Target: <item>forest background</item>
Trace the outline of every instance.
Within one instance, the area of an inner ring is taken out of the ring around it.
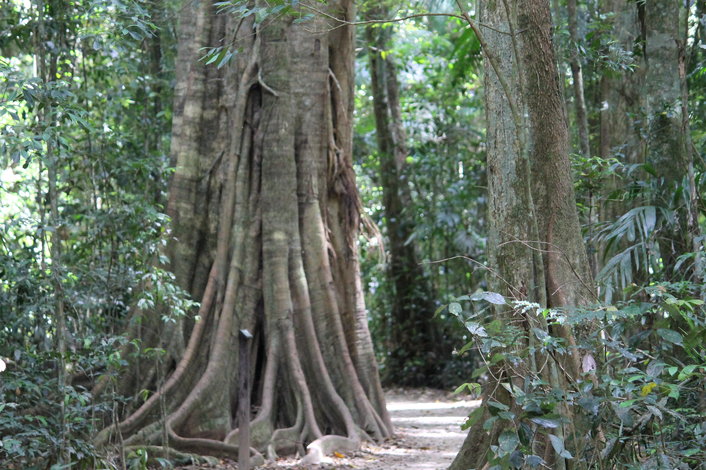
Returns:
[[[477,9],[453,2],[371,2],[338,17],[340,4],[216,2],[212,14],[260,24],[278,21],[298,25],[303,41],[329,31],[354,31],[331,16],[358,23],[349,53],[355,56],[355,76],[344,77],[333,57],[323,87],[353,90],[348,105],[355,113],[348,143],[339,131],[333,146],[345,153],[349,144],[360,201],[341,199],[360,208],[360,223],[328,238],[344,254],[348,236],[358,245],[367,317],[382,384],[465,389],[484,398],[484,406],[468,418],[469,441],[455,464],[459,469],[491,463],[499,468],[581,465],[602,468],[689,468],[706,460],[704,416],[705,337],[703,244],[704,206],[706,3],[702,1],[560,1],[526,3],[551,8],[550,42],[562,117],[568,123],[565,156],[571,172],[541,172],[531,150],[546,135],[531,111],[542,108],[523,77],[541,43],[508,40],[529,29],[515,2],[481,2]],[[173,235],[191,224],[207,246],[214,223],[169,216],[170,185],[193,130],[184,123],[190,97],[178,75],[194,63],[216,82],[231,83],[227,70],[250,71],[240,57],[259,57],[258,43],[222,42],[218,33],[231,30],[227,19],[188,52],[185,6],[159,0],[10,0],[0,3],[0,361],[0,461],[18,468],[66,468],[70,461],[85,468],[141,467],[148,457],[164,462],[199,454],[231,455],[232,447],[180,441],[165,426],[184,397],[163,397],[190,335],[203,315],[210,266],[175,245]],[[560,288],[543,287],[544,295],[534,295],[524,268],[542,266],[550,272],[554,249],[569,258],[542,234],[541,223],[557,216],[560,233],[575,232],[582,252],[560,283],[585,282],[588,291],[572,300],[552,299]],[[379,439],[390,432],[373,389],[358,368],[369,405],[355,401],[351,420]],[[516,162],[530,162],[524,173],[547,188],[571,189],[548,194],[519,181],[499,183],[490,168],[505,170],[497,156],[513,154]],[[297,407],[282,397],[263,440],[279,452],[295,451],[271,436],[301,421]],[[280,52],[264,48],[261,71],[252,77],[262,97],[277,91],[279,75],[265,64]],[[224,141],[227,135],[206,108],[199,142]],[[320,434],[349,434],[349,429],[313,406],[311,421],[322,423]],[[497,209],[512,190],[519,201],[526,193],[539,202],[515,207],[515,217],[501,218]],[[154,403],[150,420],[127,426],[144,403]],[[198,439],[219,419],[208,404]],[[542,206],[544,200],[570,202],[570,214]],[[305,397],[295,372],[288,380],[298,404]],[[216,115],[222,90],[204,88]],[[219,149],[211,149],[207,173],[219,168]],[[497,116],[510,116],[515,98],[521,121],[506,123]],[[540,221],[539,228],[515,231],[527,218]],[[303,355],[303,376],[317,368]],[[532,260],[518,268],[503,259]],[[320,438],[310,425],[305,443]],[[326,364],[337,387],[337,365]],[[142,440],[137,428],[151,430],[152,437]],[[508,255],[501,247],[522,246]],[[506,143],[493,135],[513,134]],[[155,318],[137,321],[145,311]]]

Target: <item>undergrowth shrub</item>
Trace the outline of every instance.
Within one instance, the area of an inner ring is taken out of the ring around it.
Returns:
[[[632,287],[627,293],[628,300],[615,304],[563,310],[543,308],[536,304],[508,300],[499,294],[486,292],[460,297],[448,306],[448,311],[462,321],[473,338],[462,350],[477,349],[485,362],[472,376],[479,381],[463,384],[458,390],[480,391],[483,377],[500,367],[510,371],[521,362],[528,371],[531,355],[553,362],[570,353],[570,348],[563,339],[552,334],[552,325],[569,324],[577,331],[588,331],[579,341],[584,373],[579,377],[568,377],[566,389],[558,389],[545,381],[537,370],[530,370],[526,377],[512,376],[499,384],[512,395],[513,407],[494,401],[490,392],[483,406],[471,413],[463,428],[482,426],[488,431],[498,419],[507,425],[490,449],[491,470],[511,468],[540,468],[548,463],[532,451],[538,439],[550,442],[557,457],[570,460],[579,468],[622,469],[679,469],[698,468],[706,459],[706,348],[706,318],[703,301],[696,297],[699,286],[687,283],[657,283],[642,288]],[[502,323],[487,305],[495,304],[512,310],[518,324]],[[525,316],[543,317],[550,328],[523,328]],[[567,424],[574,424],[575,434],[560,437]],[[565,404],[571,410],[573,422],[561,411]],[[487,410],[491,419],[480,422]]]
[[[65,386],[61,394],[57,381],[58,354],[52,351],[40,352],[31,349],[14,351],[11,359],[7,360],[7,368],[0,376],[0,461],[3,469],[30,470],[65,468],[51,462],[56,462],[62,445],[72,462],[70,467],[79,469],[112,468],[102,457],[91,441],[100,422],[99,417],[109,415],[112,405],[104,401],[94,401],[88,388],[88,377],[82,377],[85,372],[105,368],[113,350],[119,346],[117,339],[104,339],[97,344],[86,338],[82,348],[67,353],[67,369],[79,379]],[[62,400],[64,420],[62,432],[61,409]]]

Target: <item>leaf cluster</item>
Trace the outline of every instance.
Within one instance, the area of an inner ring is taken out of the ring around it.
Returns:
[[[483,292],[461,297],[447,308],[463,322],[474,339],[463,349],[478,348],[483,354],[485,364],[473,375],[483,380],[483,375],[493,374],[507,393],[498,395],[490,391],[482,407],[471,413],[464,427],[482,426],[488,431],[500,420],[504,429],[492,447],[491,468],[535,468],[548,464],[534,452],[535,442],[549,441],[557,457],[576,461],[589,468],[639,468],[667,466],[674,468],[690,467],[703,461],[706,451],[704,444],[706,410],[702,402],[706,356],[703,339],[706,332],[706,313],[703,301],[692,296],[693,286],[660,283],[632,292],[629,299],[616,305],[601,305],[575,310],[550,310],[525,302],[507,302],[497,293]],[[561,387],[542,378],[537,369],[517,369],[517,364],[531,364],[530,358],[544,358],[544,367],[569,354],[570,349],[561,338],[552,334],[551,325],[560,323],[575,326],[590,325],[593,333],[577,346],[583,357],[583,370],[580,376],[567,376]],[[515,329],[520,336],[497,330],[493,325],[497,320],[487,313],[486,303],[514,309],[514,314],[546,319],[550,328]],[[469,383],[457,388],[477,393],[482,389],[479,383]],[[473,305],[480,302],[481,308],[475,310]]]

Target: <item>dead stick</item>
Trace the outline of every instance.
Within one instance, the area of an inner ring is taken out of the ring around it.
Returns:
[[[249,382],[250,372],[250,341],[253,337],[247,329],[240,330],[239,341],[239,383],[238,406],[239,440],[239,452],[238,469],[243,470],[250,470],[250,465],[250,386]]]

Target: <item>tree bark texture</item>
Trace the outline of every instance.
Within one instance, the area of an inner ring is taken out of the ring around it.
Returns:
[[[257,25],[252,14],[243,18],[217,13],[212,1],[184,1],[180,21],[172,147],[176,169],[170,189],[168,209],[172,218],[173,238],[166,250],[178,284],[201,302],[196,321],[182,318],[172,323],[161,321],[157,312],[137,312],[141,319],[131,327],[131,335],[141,342],[141,347],[162,347],[167,353],[157,361],[133,360],[121,378],[119,390],[129,395],[144,389],[155,391],[147,400],[135,400],[120,423],[106,428],[98,437],[98,442],[114,441],[119,432],[126,445],[166,445],[180,451],[238,458],[238,331],[244,328],[252,332],[251,351],[252,408],[250,426],[252,447],[273,457],[281,452],[303,452],[307,443],[310,463],[323,453],[357,447],[364,434],[379,439],[390,435],[391,427],[378,377],[362,294],[356,243],[360,206],[352,165],[353,56],[354,42],[352,27],[334,27],[321,18],[296,23],[291,15],[272,15]],[[230,63],[221,67],[200,62],[204,48],[221,45],[237,52]],[[352,1],[329,2],[328,13],[350,20],[354,17]]]
[[[576,207],[569,155],[569,136],[561,88],[552,41],[552,23],[548,2],[541,0],[531,0],[518,5],[518,30],[526,32],[520,44],[521,66],[528,119],[529,137],[527,150],[530,161],[532,199],[535,206],[539,238],[542,248],[547,306],[552,307],[575,306],[594,300],[589,269]]]
[[[693,179],[693,158],[688,117],[687,102],[688,98],[686,78],[686,23],[683,18],[689,13],[678,0],[657,0],[638,5],[642,26],[643,53],[642,64],[645,70],[645,81],[643,90],[647,137],[646,161],[652,165],[659,178],[655,204],[676,209],[675,223],[668,226],[660,240],[660,253],[669,278],[679,278],[682,274],[673,272],[679,256],[687,252],[698,251],[700,247],[693,240],[700,235],[696,216],[696,198]],[[675,193],[682,196],[675,198]]]
[[[497,68],[485,60],[484,92],[485,96],[489,207],[489,257],[492,274],[491,287],[511,299],[532,301],[551,308],[572,307],[592,299],[591,278],[576,211],[569,159],[569,139],[562,93],[552,44],[550,8],[548,0],[526,0],[515,2],[501,0],[479,2],[479,23],[487,45],[497,60]],[[560,365],[549,361],[549,366],[540,372],[536,365],[547,359],[531,354],[520,364],[503,364],[494,368],[492,378],[483,388],[484,403],[491,399],[507,405],[518,417],[522,411],[501,383],[513,384],[522,388],[524,378],[538,373],[554,387],[566,386],[566,378],[559,375],[559,366],[574,377],[579,377],[580,357],[572,332],[566,327],[553,332],[565,339],[571,352]],[[490,446],[497,445],[499,434],[508,427],[499,419],[487,432],[480,424],[491,416],[487,411],[479,423],[472,428],[450,469],[484,468],[492,457]],[[504,322],[527,332],[513,346],[514,351],[521,352],[532,338],[531,328],[548,328],[542,319],[506,308],[496,311]],[[555,457],[547,440],[539,438],[535,451],[555,468],[565,468],[563,459]],[[518,120],[511,110],[510,99],[525,118]],[[501,87],[498,74],[504,75],[509,87],[509,94]],[[561,412],[569,417],[572,411],[565,407]],[[563,437],[564,428],[555,431]]]
[[[639,113],[640,92],[643,74],[641,69],[620,68],[616,70],[604,66],[595,96],[598,102],[593,104],[599,109],[598,153],[602,159],[615,159],[626,165],[634,165],[642,162],[643,149],[641,126],[642,118]],[[599,7],[601,13],[610,15],[615,49],[632,53],[639,43],[639,27],[636,2],[623,2],[619,0],[600,0]],[[622,189],[624,182],[619,176],[608,177],[600,196],[603,200],[598,209],[598,220],[603,226],[618,219],[630,209],[624,198],[616,197]],[[595,271],[599,272],[610,258],[610,254],[606,249],[607,244],[600,240],[596,245]],[[628,247],[622,242],[619,246],[622,251]],[[603,52],[611,58],[611,51],[607,50]]]
[[[589,137],[588,115],[586,106],[584,90],[583,69],[580,57],[578,53],[579,34],[578,31],[578,11],[577,0],[567,0],[567,13],[570,38],[572,42],[570,56],[570,66],[572,74],[576,120],[576,124],[578,131],[581,154],[585,159],[591,156]]]
[[[365,31],[369,60],[378,152],[380,163],[379,179],[383,192],[383,201],[389,260],[387,268],[387,276],[392,287],[391,311],[387,322],[384,341],[387,354],[384,361],[383,381],[392,384],[414,386],[442,386],[439,363],[451,355],[451,349],[445,341],[441,323],[434,316],[435,307],[434,302],[435,296],[430,281],[419,262],[413,238],[415,223],[409,184],[404,168],[408,154],[405,132],[402,121],[396,65],[388,52],[393,28],[368,25]],[[391,17],[385,9],[366,12],[366,19],[378,19]]]
[[[582,59],[579,53],[580,38],[579,33],[579,13],[577,0],[567,0],[567,7],[568,27],[571,44],[570,46],[569,63],[572,75],[573,94],[575,114],[575,126],[578,131],[580,154],[583,159],[589,159],[591,155],[591,150],[589,134],[588,112],[586,104]],[[587,198],[588,211],[585,222],[588,226],[589,231],[587,239],[587,253],[592,277],[596,277],[598,262],[597,251],[594,244],[593,230],[598,221],[598,213],[595,194],[591,188]]]
[[[605,75],[601,84],[602,103],[601,122],[601,157],[618,156],[625,164],[648,164],[655,175],[654,191],[644,203],[674,210],[674,221],[662,219],[662,211],[657,211],[660,218],[659,249],[666,276],[679,279],[684,273],[701,275],[700,256],[692,268],[678,273],[672,272],[680,255],[693,251],[698,253],[701,248],[695,241],[700,235],[696,218],[698,198],[695,189],[692,152],[687,105],[688,95],[686,77],[686,11],[681,3],[675,0],[663,0],[635,3],[604,0],[601,10],[613,13],[618,44],[624,49],[634,51],[636,57],[635,70]],[[619,203],[611,202],[604,212],[603,220],[613,220],[629,210]]]

